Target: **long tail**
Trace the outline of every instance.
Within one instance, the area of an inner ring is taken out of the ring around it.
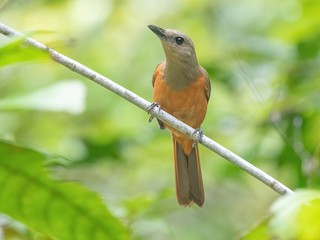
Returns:
[[[204,193],[201,172],[199,156],[198,151],[198,147],[193,148],[190,154],[188,155],[185,154],[181,145],[173,138],[174,144],[174,155],[175,169],[176,189],[177,199],[180,205],[186,206],[190,206],[194,203],[201,207],[204,203]]]

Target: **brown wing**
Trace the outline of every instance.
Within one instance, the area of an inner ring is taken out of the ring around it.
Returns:
[[[159,75],[162,74],[163,74],[162,71],[165,61],[164,61],[160,63],[159,63],[156,68],[153,75],[152,82],[153,88],[155,84],[155,82],[158,78],[159,80]],[[161,130],[165,129],[164,123],[161,120],[157,119],[157,121],[159,125],[160,129],[163,129]]]
[[[206,79],[205,92],[205,96],[206,94],[207,101],[209,101],[211,93],[211,85],[208,73],[207,72],[204,68],[201,67],[201,69]]]
[[[162,61],[162,62],[158,64],[154,72],[152,80],[152,84],[154,87],[154,84],[160,73],[161,74],[162,74],[162,70],[165,63],[165,61]]]

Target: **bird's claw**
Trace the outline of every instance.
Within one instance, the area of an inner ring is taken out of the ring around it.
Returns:
[[[199,128],[197,128],[193,133],[193,135],[197,134],[196,140],[193,142],[192,146],[194,149],[197,145],[197,144],[202,142],[203,135],[203,131]]]
[[[148,121],[150,124],[154,118],[154,116],[150,116],[149,120]]]
[[[160,112],[161,108],[157,103],[158,102],[153,102],[147,109],[149,115],[150,113],[150,112],[154,107],[158,107],[159,110],[157,111]],[[161,120],[157,119],[160,129],[164,129],[165,128],[164,124]],[[154,118],[155,117],[151,115],[149,119],[149,123],[152,122],[152,121]]]
[[[150,114],[150,112],[153,108],[158,107],[160,112],[161,108],[160,107],[157,103],[158,102],[154,102],[152,103],[151,104],[147,109],[148,114]],[[152,120],[154,119],[154,116],[150,116],[149,121],[149,123],[153,121]]]
[[[152,102],[151,104],[147,109],[147,113],[150,114],[150,112],[153,108],[158,107],[160,108],[157,102]]]

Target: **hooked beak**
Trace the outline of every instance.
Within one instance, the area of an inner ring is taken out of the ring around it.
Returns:
[[[148,28],[156,34],[160,39],[164,39],[165,37],[165,29],[163,29],[154,25],[148,25]]]

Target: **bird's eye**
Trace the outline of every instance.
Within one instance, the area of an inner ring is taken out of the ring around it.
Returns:
[[[175,40],[178,45],[179,45],[183,44],[184,40],[184,38],[180,37],[176,37]]]

